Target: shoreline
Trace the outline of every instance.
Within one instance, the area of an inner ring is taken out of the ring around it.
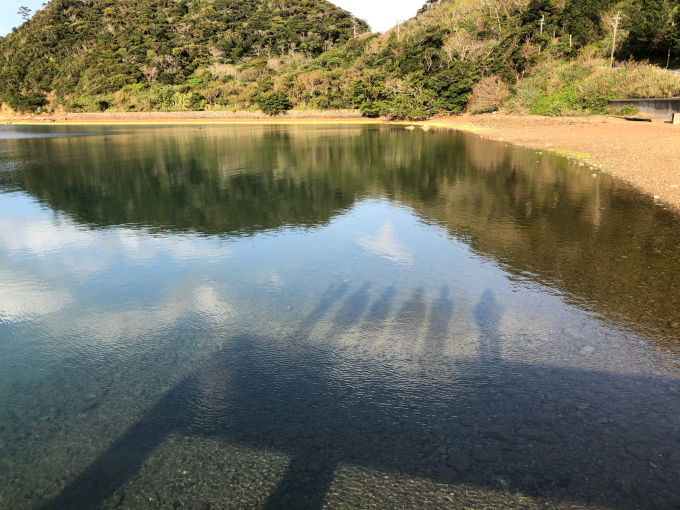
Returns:
[[[261,112],[239,111],[192,111],[170,112],[112,112],[90,113],[60,113],[52,115],[30,116],[16,116],[0,117],[0,123],[11,124],[67,124],[71,125],[84,124],[162,124],[194,124],[198,123],[209,124],[258,123],[273,124],[334,122],[352,122],[356,123],[375,122],[380,122],[380,119],[367,119],[357,110],[292,110],[277,116],[271,116]]]
[[[680,213],[680,126],[662,122],[633,122],[618,118],[601,116],[585,117],[556,117],[518,116],[485,114],[441,117],[424,123],[432,127],[453,129],[470,132],[492,140],[533,149],[539,149],[575,160],[592,169],[615,177],[654,199],[658,205],[666,205],[676,213]]]
[[[410,125],[470,132],[489,139],[519,146],[547,151],[576,160],[593,169],[614,176],[655,199],[660,205],[665,204],[680,213],[680,127],[661,122],[633,122],[611,117],[560,117],[514,116],[498,114],[468,115],[436,117],[427,121],[413,122],[364,118],[358,110],[338,111],[291,111],[279,117],[271,117],[259,112],[202,112],[88,113],[62,114],[56,116],[0,118],[0,124],[39,125],[192,125],[199,124],[210,125],[233,124],[306,125],[331,124],[356,125]]]

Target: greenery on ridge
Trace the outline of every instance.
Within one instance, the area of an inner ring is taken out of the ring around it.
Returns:
[[[51,0],[41,11],[0,41],[0,92],[6,101],[27,109],[38,103],[38,96],[52,93],[60,99],[101,96],[146,83],[155,83],[166,86],[186,84],[196,90],[203,81],[193,73],[214,63],[247,63],[251,60],[296,52],[312,57],[335,45],[348,41],[354,26],[361,32],[369,29],[365,23],[324,0],[274,0],[265,3],[259,0]],[[196,108],[199,102],[189,99],[187,104]],[[162,99],[155,107],[163,108]]]
[[[366,24],[324,0],[149,0],[53,0],[33,18],[0,41],[0,98],[14,110],[27,111],[155,111],[260,109],[274,115],[289,109],[359,109],[368,117],[425,118],[438,113],[485,112],[507,107],[510,111],[556,115],[560,114],[611,113],[607,101],[619,97],[646,97],[660,90],[665,95],[680,95],[680,77],[636,62],[643,59],[665,66],[670,51],[672,64],[680,62],[680,0],[430,0],[415,18],[384,34],[369,34]],[[633,64],[618,70],[602,70],[612,46],[613,18],[620,11],[621,19],[616,58]]]

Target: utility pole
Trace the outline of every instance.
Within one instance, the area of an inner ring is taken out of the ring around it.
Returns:
[[[615,21],[613,36],[612,48],[610,62],[610,68],[613,69],[613,61],[615,49],[616,39],[617,32],[619,23],[621,19],[620,14],[620,10],[617,14],[617,16],[613,18],[614,23]]]
[[[669,46],[667,62],[666,69],[668,69],[670,61],[671,56],[671,52],[672,46]],[[672,25],[674,28],[674,24],[675,24],[673,21]]]
[[[356,23],[353,28],[354,32],[354,38],[356,38],[357,34],[357,28]]]
[[[572,34],[569,35],[569,40],[570,48],[572,48]]]
[[[398,42],[400,39],[400,27],[402,23],[404,23],[405,20],[397,20],[397,24],[398,38]]]
[[[539,23],[540,23],[540,33],[542,36],[543,31],[543,27],[545,22],[545,15],[543,15]]]

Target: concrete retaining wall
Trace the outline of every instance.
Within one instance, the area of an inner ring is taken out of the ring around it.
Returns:
[[[628,105],[635,106],[641,114],[650,116],[657,119],[671,120],[673,113],[680,113],[680,98],[670,98],[668,99],[636,99],[618,100],[610,101],[610,106],[618,108]]]

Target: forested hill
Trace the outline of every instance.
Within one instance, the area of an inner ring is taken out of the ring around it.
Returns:
[[[607,114],[610,99],[630,97],[670,97],[680,95],[680,75],[665,73],[663,67],[680,65],[680,0],[429,0],[416,16],[384,34],[370,34],[365,23],[324,0],[54,0],[0,42],[0,101],[19,111],[120,111],[257,109],[276,114],[287,109],[360,109],[365,115],[395,118],[423,118],[440,113],[505,111],[548,115]],[[608,69],[615,25],[618,29],[615,50],[616,70]]]
[[[0,41],[0,92],[4,96],[55,91],[56,95],[75,94],[95,95],[117,91],[126,85],[147,81],[169,84],[182,84],[196,69],[218,62],[242,63],[262,55],[270,56],[298,52],[310,56],[316,56],[334,45],[346,42],[353,34],[355,25],[359,33],[369,30],[366,23],[355,18],[349,13],[324,0],[52,0],[31,19]]]

